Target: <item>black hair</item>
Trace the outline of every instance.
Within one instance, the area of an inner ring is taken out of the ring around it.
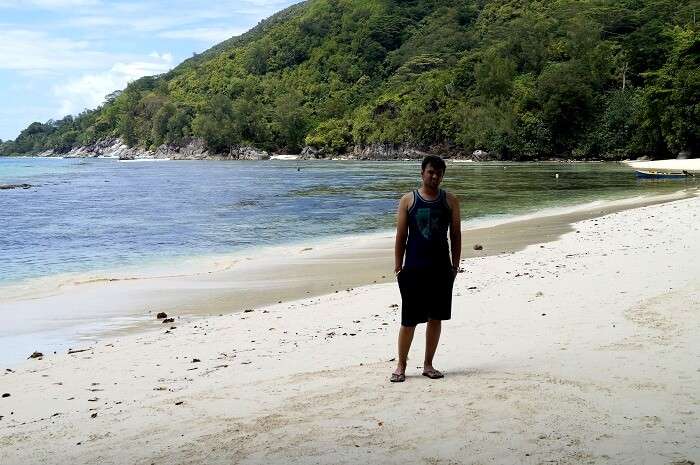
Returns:
[[[421,166],[421,171],[424,171],[427,166],[430,165],[434,168],[440,170],[444,173],[446,170],[446,165],[444,161],[441,157],[434,155],[427,155],[423,160]]]

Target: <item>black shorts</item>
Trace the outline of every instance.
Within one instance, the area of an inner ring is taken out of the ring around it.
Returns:
[[[398,274],[397,278],[402,299],[402,310],[401,325],[406,326],[415,326],[420,323],[424,323],[430,320],[449,320],[451,316],[451,305],[454,274],[450,266],[435,268],[424,268],[404,269]]]

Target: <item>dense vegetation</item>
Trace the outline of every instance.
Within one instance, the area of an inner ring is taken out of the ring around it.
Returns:
[[[210,149],[221,152],[241,143],[268,150],[298,152],[306,144],[335,154],[371,144],[404,144],[426,149],[467,153],[479,148],[509,159],[526,159],[561,155],[575,157],[669,156],[685,150],[698,154],[700,123],[700,45],[695,17],[700,9],[698,0],[309,0],[279,13],[240,37],[229,39],[161,76],[143,78],[108,96],[103,106],[63,120],[31,124],[14,140],[0,145],[0,154],[28,153],[50,148],[61,152],[108,137],[120,137],[128,144],[152,149],[162,144],[182,144],[193,137],[203,138]]]

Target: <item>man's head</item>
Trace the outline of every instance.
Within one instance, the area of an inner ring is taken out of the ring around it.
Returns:
[[[438,156],[432,155],[428,155],[423,159],[421,167],[421,174],[423,185],[428,188],[437,190],[443,178],[446,169],[446,165],[443,159]]]

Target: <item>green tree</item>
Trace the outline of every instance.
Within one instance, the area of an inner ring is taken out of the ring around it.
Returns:
[[[669,151],[675,154],[683,150],[698,153],[700,137],[700,41],[696,29],[675,27],[670,33],[673,45],[668,60],[660,70],[647,74],[652,83],[644,90],[645,112],[643,126],[646,130],[658,128]]]
[[[225,96],[221,95],[215,95],[205,106],[192,122],[192,128],[194,135],[203,138],[209,149],[214,152],[225,152],[240,141],[241,137],[241,129],[239,125],[239,117],[233,105],[232,101]]]

